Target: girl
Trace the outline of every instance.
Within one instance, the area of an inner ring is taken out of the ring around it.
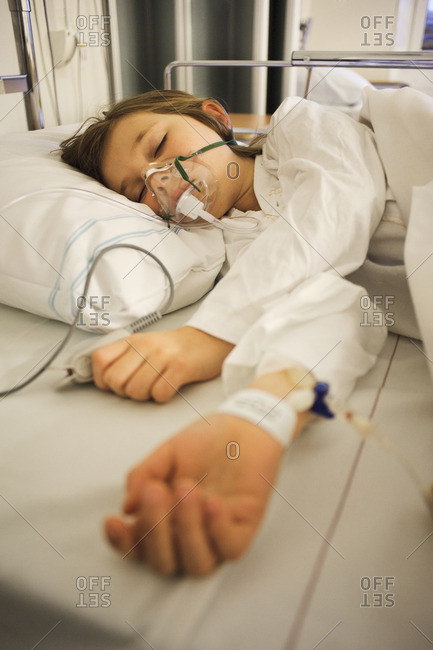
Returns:
[[[117,104],[80,133],[62,143],[63,159],[132,200],[144,203],[164,217],[176,215],[164,190],[151,182],[152,170],[165,170],[195,153],[216,180],[217,192],[209,200],[209,213],[229,226],[234,217],[254,214],[262,230],[249,237],[223,230],[227,253],[224,275],[186,326],[170,332],[136,334],[93,353],[95,385],[133,399],[167,402],[185,384],[209,379],[223,372],[223,381],[231,398],[216,412],[203,417],[162,445],[129,474],[124,512],[130,519],[112,517],[106,520],[106,532],[112,544],[124,554],[145,560],[155,571],[167,574],[182,571],[192,575],[206,575],[221,562],[238,557],[247,549],[260,523],[286,445],[309,421],[311,404],[294,403],[290,396],[310,394],[316,379],[329,381],[335,398],[347,397],[358,378],[372,366],[385,340],[384,327],[361,327],[363,290],[343,278],[363,264],[372,235],[383,214],[386,195],[385,173],[376,149],[373,130],[349,117],[299,98],[288,98],[274,114],[266,138],[245,148],[234,143],[229,117],[217,100],[195,98],[179,91],[155,91]],[[226,448],[234,440],[241,452],[236,460],[229,459]],[[187,183],[201,187],[199,175],[192,171]]]

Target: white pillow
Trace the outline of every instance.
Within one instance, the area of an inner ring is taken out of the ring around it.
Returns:
[[[115,243],[132,243],[148,249],[167,266],[175,286],[175,298],[169,310],[176,309],[196,301],[211,288],[224,260],[223,232],[214,228],[203,228],[187,231],[180,229],[170,230],[145,207],[131,202],[61,161],[58,146],[63,139],[74,132],[75,127],[68,126],[3,136],[0,141],[0,302],[57,320],[72,322],[81,296],[89,267],[96,254],[103,248]],[[106,254],[97,266],[90,287],[82,325],[102,329],[123,326],[159,306],[166,292],[167,282],[159,266],[141,253],[126,249],[120,249]],[[97,192],[100,196],[61,189],[55,192],[34,193],[6,208],[8,203],[29,192],[54,188],[75,188]],[[110,203],[110,197],[121,203]]]

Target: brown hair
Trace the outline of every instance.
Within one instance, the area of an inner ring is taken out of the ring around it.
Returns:
[[[87,119],[74,135],[63,141],[60,145],[62,160],[103,183],[101,168],[105,145],[108,134],[113,126],[120,118],[137,111],[145,111],[162,114],[169,114],[176,113],[194,118],[213,129],[223,140],[228,141],[234,138],[232,129],[212,114],[203,110],[202,105],[204,100],[182,91],[174,90],[159,91],[155,90],[117,102],[99,116]],[[253,157],[261,152],[261,142],[263,138],[259,136],[247,146],[237,145],[229,145],[231,149],[239,155]]]

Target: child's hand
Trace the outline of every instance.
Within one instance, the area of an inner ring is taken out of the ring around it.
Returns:
[[[264,430],[244,420],[224,414],[214,414],[196,422],[166,442],[129,473],[124,511],[128,518],[110,517],[104,522],[109,541],[125,556],[146,561],[153,570],[162,574],[181,572],[194,576],[206,575],[223,561],[239,558],[249,546],[260,524],[271,490],[269,483],[275,480],[283,450],[282,446]]]
[[[226,357],[233,348],[233,344],[186,325],[180,329],[160,332],[135,334],[97,350],[92,355],[94,382],[99,388],[112,391],[122,396],[138,400],[146,400],[153,399],[158,402],[167,402],[180,387],[188,383],[208,380],[220,374],[223,362]]]

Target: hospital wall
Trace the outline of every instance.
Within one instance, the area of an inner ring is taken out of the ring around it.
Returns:
[[[53,67],[47,34],[43,0],[32,0],[32,15],[41,92],[46,125],[77,123],[107,104],[110,98],[107,74],[107,38],[101,0],[46,0],[50,32],[66,35],[65,63]],[[300,6],[301,19],[312,18],[307,49],[375,51],[420,49],[428,0],[304,0]],[[127,96],[163,85],[163,67],[176,56],[174,0],[110,0],[111,43],[114,49],[115,97]],[[254,9],[260,0],[191,0],[193,58],[251,58]],[[251,86],[250,71],[236,71],[196,70],[193,74],[193,91],[199,94],[211,94],[225,100],[231,109],[237,112],[251,111]],[[18,74],[18,64],[8,3],[4,0],[0,4],[0,75]],[[21,94],[0,95],[0,133],[26,130],[27,123]],[[433,88],[432,73],[413,71],[369,71],[363,71],[370,79],[407,82],[429,93]],[[269,0],[273,27],[269,41],[270,58],[281,58],[284,39],[284,16],[286,0]],[[279,72],[270,73],[268,96],[268,113],[279,101]]]
[[[103,13],[101,0],[70,0],[63,2],[59,0],[46,0],[49,31],[64,37],[65,47],[54,51],[54,71],[48,39],[43,0],[32,0],[31,7],[32,27],[36,53],[36,61],[44,115],[46,126],[55,126],[58,122],[65,124],[79,122],[109,102],[107,71],[106,23],[102,17]],[[13,32],[11,17],[7,0],[1,0],[0,5],[0,75],[12,75],[20,73]],[[22,93],[0,95],[0,133],[22,131],[27,129],[27,124]],[[58,114],[57,115],[55,90],[57,90]],[[118,28],[114,25],[115,35]]]
[[[285,59],[285,5],[298,2],[300,18],[304,21],[312,20],[306,47],[312,50],[348,50],[364,52],[417,50],[422,46],[427,0],[220,0],[190,0],[191,20],[191,54],[193,59],[254,59],[252,39],[255,12],[260,4],[269,6],[270,21],[269,40],[269,59]],[[123,87],[127,95],[142,92],[162,83],[165,64],[177,58],[175,44],[176,34],[174,0],[122,0],[122,11],[119,15]],[[191,75],[177,86],[203,96],[210,94],[224,100],[233,112],[250,112],[254,102],[254,90],[250,71],[235,69],[196,68],[189,71]],[[360,70],[371,81],[401,82],[429,89],[433,84],[418,71]],[[273,112],[283,98],[282,72],[270,70],[269,75],[267,112]],[[176,86],[177,75],[173,73],[173,82]]]
[[[366,52],[413,51],[421,50],[425,26],[427,7],[433,8],[433,0],[325,0],[302,0],[302,19],[312,18],[311,28],[306,49],[315,50],[349,50]],[[403,70],[363,69],[358,71],[371,81],[403,82],[433,95],[433,72],[416,70],[414,65],[414,70]]]

